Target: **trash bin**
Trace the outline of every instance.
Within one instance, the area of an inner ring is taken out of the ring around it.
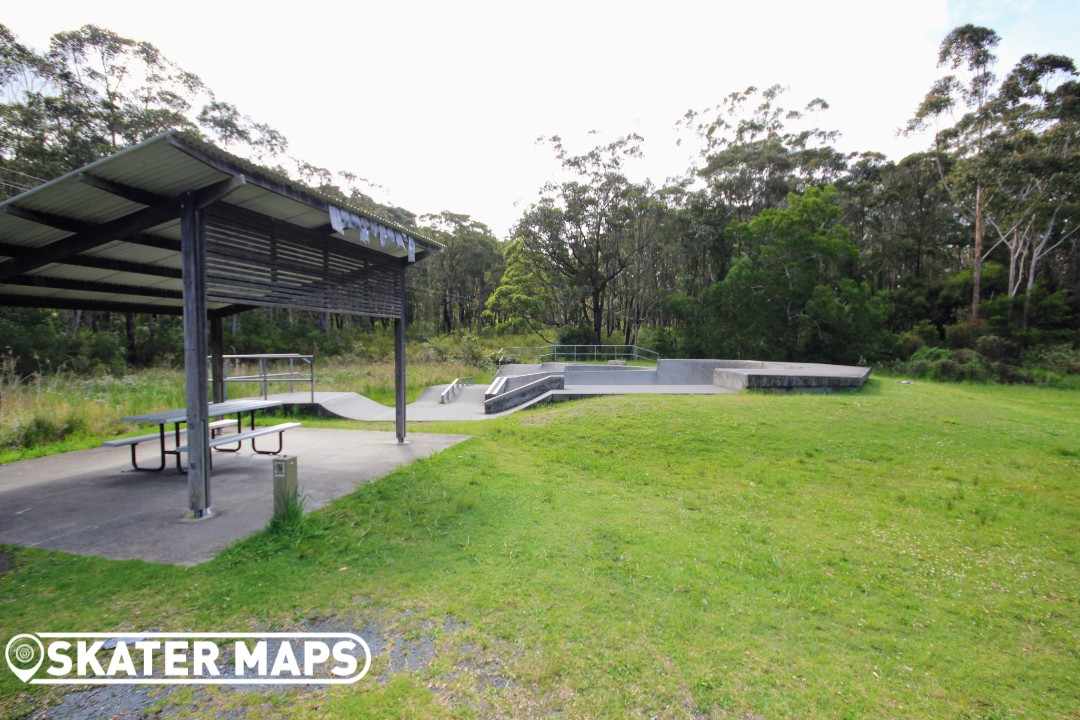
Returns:
[[[289,505],[296,502],[298,498],[297,463],[297,456],[283,456],[272,458],[274,489],[274,516],[281,516],[287,513]]]

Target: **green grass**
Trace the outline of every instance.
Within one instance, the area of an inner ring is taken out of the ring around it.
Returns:
[[[411,425],[410,431],[466,432],[475,438],[396,472],[290,525],[237,543],[211,563],[188,569],[11,548],[16,566],[0,580],[0,640],[25,630],[244,630],[326,626],[377,629],[391,648],[427,659],[416,670],[391,672],[389,652],[376,657],[370,678],[313,695],[269,693],[253,698],[262,717],[927,718],[1075,718],[1080,702],[1080,393],[1042,388],[954,385],[874,379],[860,394],[828,395],[621,396],[560,404],[488,422]],[[0,673],[0,708],[17,717],[43,699]],[[213,690],[199,697],[207,714],[227,708],[233,696]]]

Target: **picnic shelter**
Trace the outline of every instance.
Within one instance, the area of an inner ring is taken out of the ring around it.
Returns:
[[[410,266],[442,248],[438,243],[367,211],[334,200],[184,132],[170,130],[0,203],[0,306],[72,309],[183,315],[188,448],[187,483],[191,511],[200,518],[212,510],[207,386],[214,380],[210,395],[216,403],[224,400],[223,319],[256,307],[286,308],[393,319],[395,330],[395,418],[398,443],[406,441],[405,394],[406,272]]]

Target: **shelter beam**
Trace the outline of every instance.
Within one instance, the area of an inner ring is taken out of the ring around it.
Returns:
[[[97,256],[79,256],[65,260],[62,264],[137,274],[163,278],[182,279],[182,270],[170,267],[146,264]]]
[[[30,272],[53,262],[62,262],[66,259],[113,241],[118,238],[162,224],[177,217],[183,203],[182,198],[173,198],[164,202],[90,228],[26,253],[0,264],[0,281]],[[222,198],[245,183],[244,175],[237,175],[194,192],[186,193],[183,197],[188,197],[192,208],[200,209]]]
[[[102,311],[115,312],[128,312],[155,315],[180,315],[184,312],[182,307],[173,305],[151,305],[144,303],[131,303],[108,301],[97,301],[78,298],[41,296],[35,295],[22,295],[0,294],[0,306],[38,308]]]
[[[155,205],[168,199],[164,196],[85,173],[80,173],[75,177],[82,183],[138,204],[149,206]]]
[[[35,223],[56,229],[77,233],[85,231],[93,226],[87,223],[70,218],[11,205],[7,205],[3,209],[5,213]]]
[[[150,287],[138,287],[122,284],[84,281],[50,277],[41,275],[32,275],[6,279],[5,284],[51,289],[96,292],[111,295],[119,295],[153,297],[177,300],[183,297],[180,291]]]

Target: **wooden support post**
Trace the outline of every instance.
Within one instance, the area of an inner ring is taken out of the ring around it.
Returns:
[[[399,279],[399,294],[401,304],[400,317],[395,319],[395,381],[396,403],[396,431],[398,443],[404,443],[406,436],[406,296],[406,287],[405,268],[402,267]]]
[[[212,401],[217,403],[226,401],[226,388],[223,355],[224,346],[223,335],[223,319],[219,316],[213,316],[210,320],[210,346],[212,381]]]
[[[188,191],[181,200],[181,249],[184,302],[184,346],[187,419],[188,470],[187,474],[190,509],[198,519],[211,513],[210,475],[210,450],[208,442],[207,369],[207,319],[205,218],[192,193]]]

